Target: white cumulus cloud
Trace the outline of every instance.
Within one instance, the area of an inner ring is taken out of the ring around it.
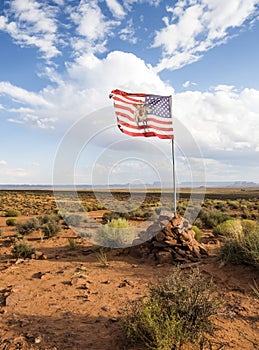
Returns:
[[[106,0],[106,3],[112,13],[115,17],[121,18],[125,17],[126,13],[121,4],[116,0]]]
[[[256,11],[256,5],[258,5],[258,0],[231,0],[227,1],[221,0],[214,1],[208,0],[185,0],[187,1],[178,0],[174,7],[167,6],[168,16],[164,18],[165,27],[157,31],[155,35],[153,47],[163,47],[163,57],[156,68],[158,72],[167,69],[178,69],[185,65],[199,60],[205,52],[214,47],[227,41],[231,36],[230,29],[240,27],[248,20],[252,21]]]
[[[75,59],[75,61],[67,65],[67,71],[64,76],[60,75],[55,76],[56,86],[49,85],[36,94],[7,83],[0,83],[0,93],[7,95],[14,99],[18,107],[6,110],[10,113],[9,121],[13,122],[26,124],[41,128],[64,128],[71,123],[95,110],[111,104],[108,96],[111,90],[118,88],[135,92],[145,92],[163,94],[173,94],[173,89],[164,83],[155,72],[140,59],[132,53],[127,53],[115,51],[108,54],[104,59],[100,59],[92,54],[85,54]],[[47,70],[45,74],[50,74],[53,78],[53,70]]]
[[[251,89],[246,88],[239,92],[233,90],[231,86],[228,90],[226,87],[222,90],[215,89],[207,92],[193,91],[188,91],[176,94],[173,99],[174,103],[174,115],[185,124],[204,150],[210,153],[239,151],[241,150],[254,152],[256,150],[259,138],[259,131],[256,126],[258,122],[259,114],[259,90]]]
[[[8,9],[5,16],[0,16],[0,29],[8,33],[19,45],[34,46],[38,48],[45,58],[49,59],[60,54],[57,44],[58,37],[57,30],[57,25],[55,15],[56,10],[53,6],[49,6],[48,4],[34,0],[10,0]]]

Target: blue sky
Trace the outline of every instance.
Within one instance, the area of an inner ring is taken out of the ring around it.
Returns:
[[[48,0],[44,1],[28,0],[7,0],[0,3],[0,41],[1,45],[0,66],[0,183],[27,184],[51,184],[56,161],[72,126],[74,142],[81,137],[86,141],[77,152],[74,172],[77,183],[112,183],[169,181],[171,169],[170,163],[171,151],[170,142],[153,138],[137,140],[120,133],[116,126],[112,108],[112,102],[108,97],[110,91],[117,88],[128,91],[172,95],[175,131],[177,182],[198,180],[205,175],[208,181],[235,181],[242,180],[259,182],[259,44],[259,0],[183,0],[173,1],[151,0]],[[86,119],[83,131],[78,128],[82,119]],[[60,175],[60,184],[67,181]]]

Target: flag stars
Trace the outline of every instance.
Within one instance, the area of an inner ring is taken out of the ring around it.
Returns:
[[[149,107],[149,114],[153,114],[158,116],[166,118],[170,118],[171,117],[170,104],[170,97],[166,96],[164,97],[158,96],[148,95],[145,100],[145,105],[146,103]]]

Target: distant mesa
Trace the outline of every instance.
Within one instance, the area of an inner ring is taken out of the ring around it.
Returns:
[[[241,181],[237,181],[230,187],[255,187],[259,186],[259,184],[254,182]]]
[[[114,184],[93,184],[95,185],[87,184],[79,184],[75,185],[67,184],[62,185],[42,184],[0,184],[0,190],[9,189],[9,190],[16,189],[24,190],[28,189],[35,190],[71,189],[75,187],[80,190],[87,189],[91,190],[100,189],[147,189],[149,188],[158,189],[173,188],[172,182],[164,182],[154,181],[153,183],[139,184],[134,183]],[[221,188],[236,188],[259,187],[259,183],[257,183],[250,181],[240,181],[230,182],[232,181],[224,182],[210,181],[205,183],[203,182],[182,182],[177,185],[178,189],[181,188],[204,188],[208,187]]]

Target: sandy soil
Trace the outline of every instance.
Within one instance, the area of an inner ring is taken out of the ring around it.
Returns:
[[[122,255],[116,250],[107,252],[109,268],[103,268],[86,240],[76,237],[70,229],[64,230],[56,237],[42,241],[38,234],[28,236],[29,243],[47,256],[45,260],[22,259],[14,260],[10,253],[13,243],[14,229],[5,225],[6,218],[0,218],[0,227],[3,231],[0,242],[0,350],[26,349],[49,350],[102,350],[106,349],[119,350],[123,349],[122,333],[120,328],[127,301],[141,298],[147,291],[147,284],[151,281],[157,281],[158,277],[167,276],[175,267],[171,265],[158,266],[152,261],[141,261],[130,256]],[[198,264],[205,277],[213,279],[224,302],[214,322],[220,327],[216,334],[214,349],[259,349],[259,302],[251,288],[254,279],[259,286],[259,273],[253,268],[246,266],[227,266],[221,267],[217,257],[218,242],[213,243],[211,240],[203,241],[210,254]],[[75,237],[77,244],[76,249],[71,249],[68,244],[68,237]],[[183,269],[188,272],[188,265],[182,265]]]

